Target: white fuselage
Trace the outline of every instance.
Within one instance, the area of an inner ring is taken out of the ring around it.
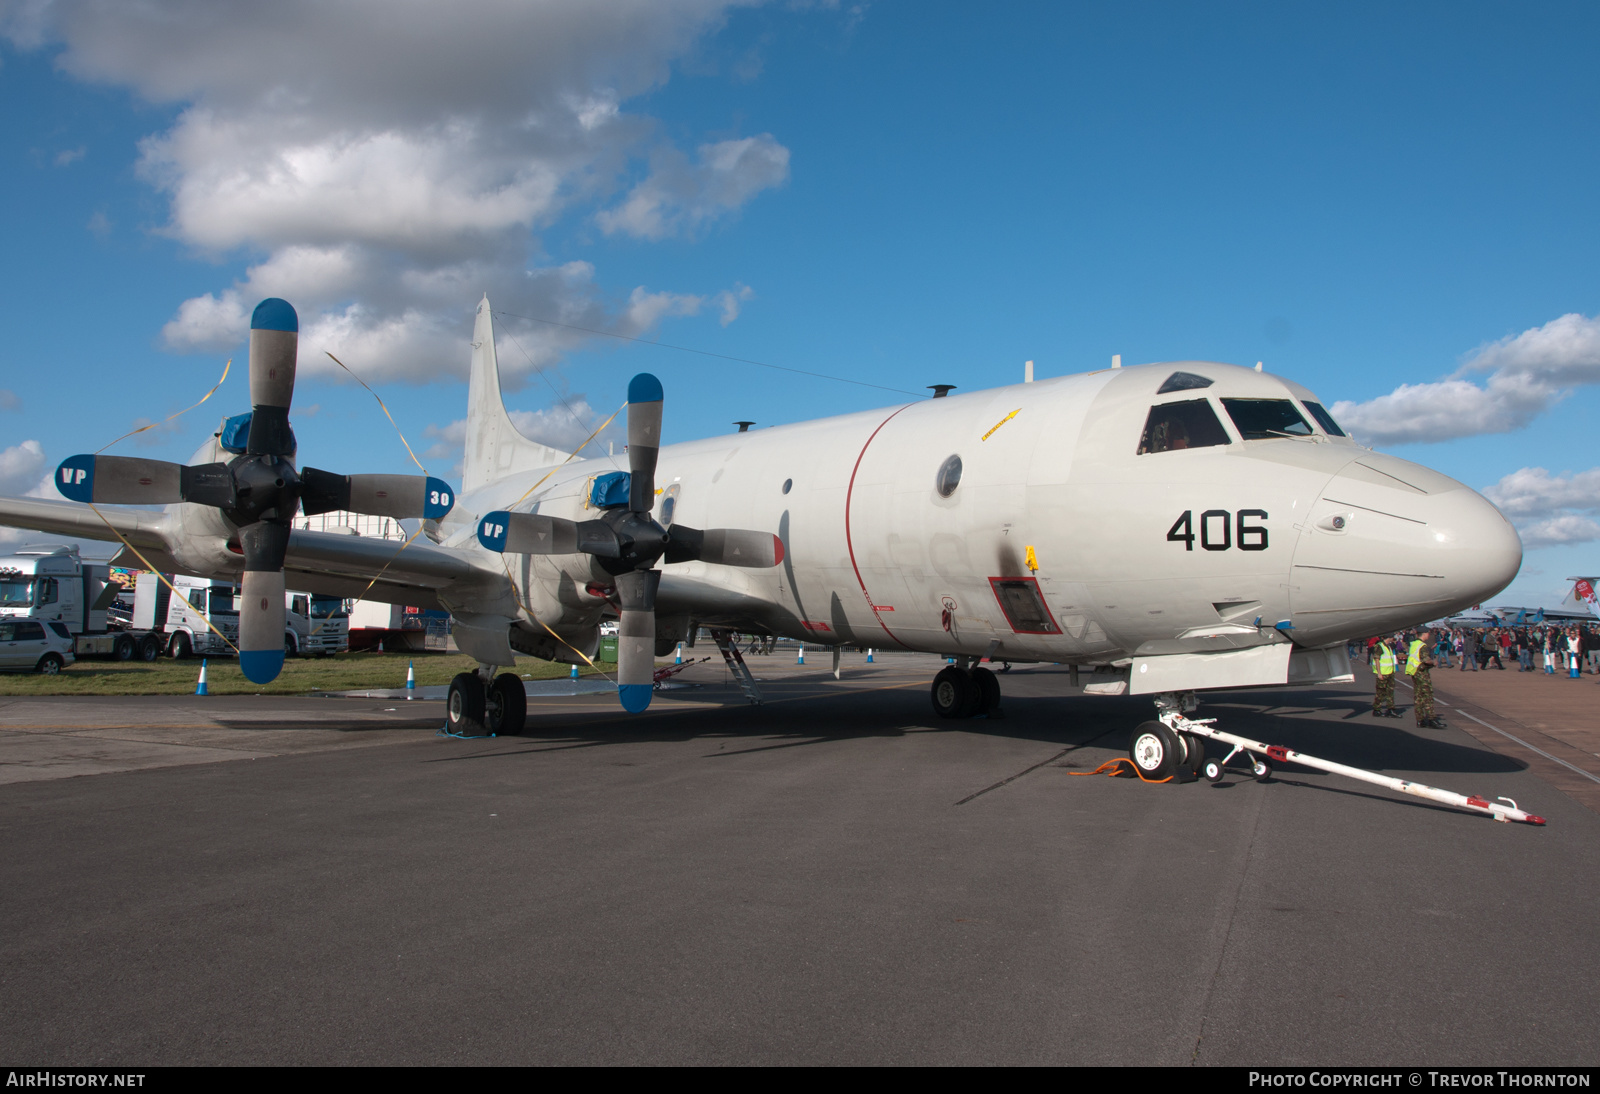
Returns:
[[[657,518],[700,528],[733,527],[774,532],[786,547],[782,565],[765,571],[690,563],[665,567],[664,594],[676,576],[740,595],[768,630],[806,640],[1027,660],[1106,663],[1140,654],[1183,653],[1291,640],[1304,647],[1323,646],[1448,614],[1503,589],[1520,566],[1521,544],[1509,523],[1484,498],[1452,479],[1316,429],[1308,435],[1245,440],[1221,399],[1292,400],[1301,411],[1312,393],[1283,379],[1228,365],[1184,362],[1096,372],[664,447],[659,454]],[[479,551],[471,535],[476,517],[497,508],[590,520],[589,485],[595,475],[627,467],[621,455],[520,473],[462,497],[438,537],[446,544]],[[556,558],[507,556],[524,609],[565,634],[594,628],[606,606],[606,575],[587,555]],[[1227,444],[1139,452],[1153,405],[1206,400],[1227,433]],[[1156,391],[1179,369],[1213,381],[1201,390]],[[961,459],[960,483],[944,497],[935,480],[951,455]]]

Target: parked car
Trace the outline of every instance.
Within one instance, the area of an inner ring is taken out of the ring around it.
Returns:
[[[53,675],[74,662],[74,641],[71,633],[64,624],[52,621],[48,624],[34,620],[6,620],[0,620],[0,670],[13,671],[33,671]]]

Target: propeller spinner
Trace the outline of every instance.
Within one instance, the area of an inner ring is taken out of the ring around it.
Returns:
[[[251,419],[245,451],[229,462],[194,466],[130,457],[75,455],[62,462],[56,475],[57,489],[70,500],[89,503],[138,504],[193,503],[214,506],[238,529],[244,567],[240,600],[239,645],[241,671],[253,682],[267,684],[281,672],[285,651],[285,565],[292,518],[302,506],[308,515],[340,509],[386,517],[440,519],[453,507],[453,489],[444,481],[426,476],[366,475],[344,476],[307,467],[298,473],[293,464],[296,444],[289,423],[297,363],[298,317],[290,303],[271,297],[258,304],[252,316],[250,342]]]
[[[550,516],[498,511],[486,515],[478,522],[477,537],[485,548],[500,553],[549,555],[588,554],[614,579],[620,603],[617,681],[621,703],[631,713],[640,713],[650,705],[654,684],[655,600],[661,577],[656,561],[676,562],[695,561],[762,569],[780,564],[785,549],[773,533],[730,529],[699,530],[676,524],[664,529],[652,516],[664,394],[660,382],[651,374],[638,374],[629,385],[628,420],[629,491],[626,506],[608,510],[598,519],[578,522]]]

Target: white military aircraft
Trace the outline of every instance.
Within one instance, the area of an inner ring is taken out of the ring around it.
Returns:
[[[289,424],[297,321],[288,303],[267,299],[254,312],[251,347],[252,419],[230,462],[220,433],[187,465],[80,455],[60,465],[58,487],[76,503],[0,497],[0,523],[102,539],[108,525],[154,567],[242,581],[244,669],[258,681],[277,675],[285,570],[296,589],[450,610],[458,647],[481,664],[452,682],[448,707],[453,726],[515,733],[525,718],[523,687],[509,668],[518,654],[576,663],[594,654],[602,621],[620,614],[619,691],[630,712],[648,705],[654,660],[700,629],[788,636],[823,646],[865,646],[936,653],[955,659],[933,679],[933,703],[940,716],[966,717],[996,708],[1000,684],[982,660],[1069,664],[1076,692],[1153,695],[1161,720],[1140,726],[1131,752],[1141,771],[1156,777],[1202,768],[1204,736],[1234,742],[1234,751],[1304,759],[1185,718],[1200,690],[1349,679],[1346,641],[1448,615],[1504,589],[1521,566],[1521,543],[1511,524],[1481,495],[1442,474],[1355,444],[1308,389],[1257,369],[1190,361],[1115,368],[658,448],[664,391],[654,376],[638,375],[629,388],[627,471],[606,457],[579,459],[521,436],[503,408],[489,301],[476,310],[462,492],[422,476],[342,476],[296,467]],[[392,543],[289,528],[296,509],[423,517],[426,536],[397,554]],[[100,502],[168,502],[164,513],[98,506]]]

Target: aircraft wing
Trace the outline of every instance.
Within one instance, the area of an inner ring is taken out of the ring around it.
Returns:
[[[321,594],[353,597],[425,608],[440,607],[437,591],[472,585],[497,588],[508,584],[504,574],[476,567],[467,554],[415,539],[402,550],[400,542],[302,530],[292,532],[284,565],[289,587]]]
[[[97,511],[84,503],[28,497],[0,497],[0,524],[77,538],[116,541],[113,528],[139,549],[163,549],[167,545],[163,533],[167,524],[164,512],[101,505]]]
[[[691,614],[702,626],[724,628],[736,631],[762,633],[771,630],[792,630],[798,627],[798,620],[790,613],[775,604],[704,581],[669,572],[663,573],[655,601],[657,614],[664,616]]]

